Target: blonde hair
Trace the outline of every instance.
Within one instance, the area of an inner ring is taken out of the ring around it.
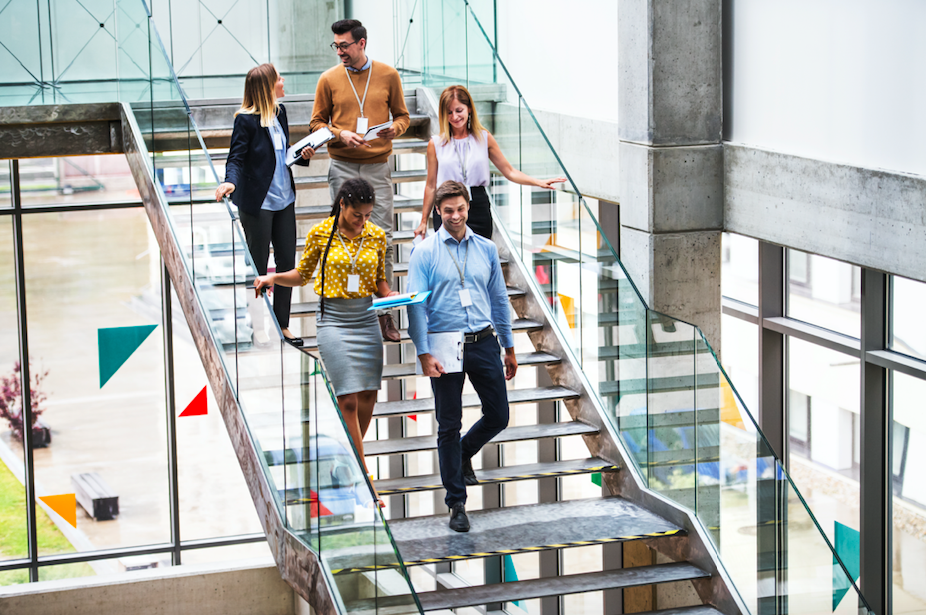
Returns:
[[[471,95],[465,87],[461,85],[455,85],[445,88],[440,97],[439,104],[439,116],[440,132],[442,144],[448,144],[452,137],[452,133],[449,122],[449,117],[448,108],[454,99],[468,107],[469,115],[468,132],[473,134],[477,141],[481,141],[485,129],[479,121],[476,110],[473,104]]]
[[[252,114],[260,116],[260,123],[262,127],[271,127],[279,109],[279,105],[275,93],[275,85],[279,75],[273,64],[265,63],[249,70],[246,77],[242,107],[234,114]]]

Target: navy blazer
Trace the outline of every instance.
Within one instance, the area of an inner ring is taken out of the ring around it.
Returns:
[[[233,202],[240,210],[253,215],[258,214],[269,189],[276,167],[276,159],[270,129],[260,126],[260,116],[256,114],[238,114],[235,118],[229,153],[226,161],[225,181],[234,185],[235,189],[231,196]],[[284,106],[280,103],[278,119],[284,134],[284,147],[289,148],[289,134],[287,116]],[[309,160],[300,159],[295,163],[303,166],[309,166]],[[287,169],[293,189],[295,195],[295,186],[291,170]]]

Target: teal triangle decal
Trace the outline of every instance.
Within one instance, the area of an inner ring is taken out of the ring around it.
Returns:
[[[147,338],[158,325],[142,325],[137,326],[106,328],[98,328],[98,345],[100,388],[104,386],[108,381]]]
[[[851,580],[858,580],[860,573],[860,533],[852,528],[835,521],[834,540],[835,553],[845,566],[851,576]],[[840,602],[851,587],[851,581],[847,578],[843,569],[834,555],[833,562],[833,602],[832,606],[834,613]]]
[[[513,561],[510,555],[504,555],[503,560],[504,564],[504,580],[506,583],[511,582],[518,581],[518,578]],[[511,603],[523,610],[524,610],[522,603],[524,601],[514,601]]]

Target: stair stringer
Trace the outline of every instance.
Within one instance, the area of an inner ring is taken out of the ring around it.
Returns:
[[[168,273],[192,334],[198,352],[247,484],[270,549],[283,579],[321,615],[338,615],[336,592],[331,591],[333,584],[315,554],[284,526],[274,504],[273,491],[262,469],[262,463],[254,447],[232,384],[227,376],[219,349],[179,248],[173,237],[170,221],[158,193],[158,188],[151,171],[140,129],[130,106],[123,102],[121,119],[125,154]]]
[[[535,349],[562,357],[561,363],[545,367],[554,384],[581,392],[580,397],[563,402],[573,419],[599,428],[598,434],[582,436],[591,454],[621,467],[618,472],[602,473],[603,483],[612,495],[618,495],[651,511],[686,530],[687,537],[646,541],[647,545],[676,561],[688,561],[711,574],[710,580],[693,584],[702,599],[727,615],[749,615],[749,611],[722,565],[710,539],[708,531],[694,513],[647,487],[632,458],[608,419],[598,397],[561,333],[553,324],[553,319],[544,297],[526,266],[517,255],[493,206],[492,214],[496,232],[492,235],[501,257],[508,259],[506,278],[508,286],[526,290],[524,295],[511,301],[517,316],[543,323],[543,330],[528,333]]]

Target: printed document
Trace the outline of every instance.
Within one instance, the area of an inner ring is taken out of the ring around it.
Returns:
[[[428,333],[428,341],[431,355],[437,359],[443,367],[445,373],[459,373],[463,371],[463,343],[464,335],[463,331],[451,332]],[[416,374],[421,375],[422,371],[420,360],[416,360]]]
[[[383,123],[372,127],[367,130],[363,137],[364,141],[370,141],[379,138],[377,133],[382,130],[391,127],[394,121],[390,120]]]

